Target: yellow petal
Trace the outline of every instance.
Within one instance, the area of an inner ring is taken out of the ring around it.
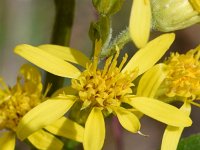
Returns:
[[[83,141],[84,129],[84,128],[75,122],[71,120],[64,117],[63,117],[59,119],[50,125],[44,128],[48,131],[56,135],[65,137],[66,138],[72,139],[76,141],[81,142]]]
[[[104,142],[105,136],[105,127],[104,118],[100,109],[95,107],[94,107],[90,113],[87,120],[85,125],[84,140],[83,145],[85,150],[101,150]]]
[[[150,68],[163,56],[170,46],[174,40],[175,38],[175,34],[171,33],[169,34],[164,34],[151,41],[143,48],[138,51],[137,52],[131,59],[128,63],[123,70],[123,72],[128,71],[132,71],[137,68],[139,68],[139,72],[138,75],[139,75],[143,73]]]
[[[132,113],[131,112],[126,110],[126,109],[121,108],[117,108],[115,109],[114,110],[117,115],[119,121],[122,126],[126,129],[131,132],[136,133],[140,130],[140,125],[141,127],[139,119]]]
[[[38,131],[32,134],[28,137],[28,139],[37,149],[44,150],[61,150],[63,146],[63,143],[58,139],[49,133],[43,130],[38,130]]]
[[[0,150],[14,150],[15,146],[15,134],[12,132],[3,132],[2,134],[1,132],[0,139]]]
[[[54,98],[52,98],[52,99],[44,101],[44,102],[35,107],[31,110],[23,117],[19,123],[17,130],[17,135],[19,139],[23,140],[34,132],[52,123],[56,120],[63,116],[71,107],[74,103],[74,101],[70,100],[62,100]]]
[[[56,45],[47,44],[43,45],[40,45],[39,48],[44,50],[52,55],[53,55],[61,59],[71,62],[78,64],[84,67],[86,67],[86,64],[89,63],[90,63],[90,61],[88,57],[84,55],[81,51],[73,49],[69,47],[67,47]]]
[[[193,8],[200,13],[200,1],[198,0],[189,0]]]
[[[144,47],[148,41],[150,32],[151,20],[151,10],[150,1],[148,0],[134,0],[132,6],[131,12],[129,25],[130,33],[132,39],[137,47],[140,48]]]
[[[137,90],[137,94],[135,95],[140,96],[144,96],[152,98],[154,97],[160,85],[165,78],[166,77],[166,73],[165,71],[166,65],[164,64],[159,64],[157,65],[156,65],[147,71],[141,78],[139,82]]]
[[[19,45],[15,48],[14,52],[18,54],[26,59],[32,63],[51,73],[59,76],[72,78],[76,78],[80,75],[80,71],[75,67],[71,64],[53,55],[48,53],[41,49],[29,45],[23,44],[24,45]]]
[[[182,132],[184,128],[182,127],[167,126],[167,128],[165,130],[162,141],[161,150],[176,150],[178,145],[179,140],[181,136]],[[182,107],[179,109],[185,113],[185,115],[189,116],[191,111],[191,105],[188,103],[184,103]]]
[[[134,98],[129,98],[131,99],[130,104],[131,105],[135,108],[140,111],[146,115],[159,121],[172,126],[181,127],[186,127],[191,125],[192,123],[191,119],[181,111],[177,108],[173,106],[160,101],[155,99],[144,97],[136,97]]]

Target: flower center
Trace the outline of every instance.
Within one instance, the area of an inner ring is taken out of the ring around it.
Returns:
[[[176,54],[172,54],[166,63],[168,66],[168,75],[165,81],[166,87],[168,87],[168,89],[167,96],[172,97],[177,95],[178,96],[185,97],[189,97],[195,100],[196,96],[200,95],[200,68],[199,57],[200,53],[196,49],[194,50],[190,50],[187,54],[183,55]]]
[[[123,66],[126,61],[128,56],[126,54],[118,68],[117,65],[117,60],[119,53],[117,53],[114,58],[110,57],[106,60],[103,70],[97,69],[96,64],[94,61],[92,65],[87,66],[86,70],[84,71],[78,79],[72,79],[72,87],[80,92],[79,93],[80,100],[84,101],[83,102],[83,108],[85,108],[90,105],[98,107],[109,108],[109,106],[119,106],[121,103],[121,99],[126,95],[133,92],[132,91],[131,86],[133,86],[132,82],[135,78],[137,72],[135,71],[129,73],[125,72],[121,72],[121,70]]]

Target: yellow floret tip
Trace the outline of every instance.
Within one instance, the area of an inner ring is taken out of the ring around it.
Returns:
[[[200,14],[200,0],[190,0],[190,2],[192,6],[194,9],[195,10],[199,12]]]

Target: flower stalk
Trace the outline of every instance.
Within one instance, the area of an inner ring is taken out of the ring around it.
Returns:
[[[73,24],[74,13],[75,7],[75,0],[55,0],[56,14],[54,27],[52,36],[51,43],[54,44],[65,46],[69,46],[70,42],[71,32]],[[49,95],[50,95],[58,89],[62,87],[64,82],[64,78],[54,75],[48,72],[47,71],[46,76],[45,87],[47,87],[50,82],[52,85],[52,86],[48,94]]]

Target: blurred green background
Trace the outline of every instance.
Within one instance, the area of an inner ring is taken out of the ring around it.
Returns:
[[[37,45],[45,43],[50,43],[51,35],[53,27],[55,14],[54,0],[0,0],[0,74],[11,87],[15,83],[18,70],[21,65],[26,62],[26,61],[13,53],[13,50],[16,45],[25,43],[28,44]],[[144,137],[137,134],[132,134],[124,130],[120,133],[121,139],[121,143],[117,141],[113,134],[115,125],[111,120],[107,120],[107,132],[104,149],[107,150],[128,150],[132,149],[139,150],[154,150],[159,149],[163,132],[166,125],[164,125],[144,116],[142,119],[142,127],[141,132],[150,136],[148,137]],[[76,49],[81,50],[89,57],[91,53],[92,44],[89,38],[88,33],[90,22],[96,20],[97,18],[96,12],[92,5],[92,0],[77,0],[76,3],[74,24],[72,34],[70,46]],[[176,51],[183,52],[195,47],[200,43],[200,25],[196,25],[187,29],[176,32],[176,40],[171,49]],[[126,0],[120,12],[113,16],[112,20],[113,32],[114,36],[127,27],[128,23],[132,0]],[[199,120],[200,109],[194,107],[191,118],[194,120],[193,126],[185,130],[183,136],[187,136],[191,134],[200,132],[200,118]],[[136,49],[133,44],[129,44],[123,52],[128,52],[131,56]],[[19,143],[17,147],[20,149],[28,149],[24,144]],[[152,37],[157,36],[160,32],[153,32]],[[120,148],[119,143],[124,146]]]

